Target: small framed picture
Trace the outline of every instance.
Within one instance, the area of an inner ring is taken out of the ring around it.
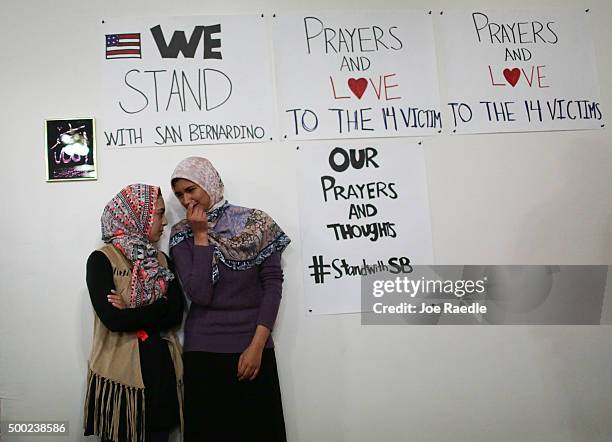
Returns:
[[[47,171],[47,181],[97,180],[97,171],[95,141],[95,126],[93,118],[79,118],[77,119],[63,119],[45,120],[46,157]]]

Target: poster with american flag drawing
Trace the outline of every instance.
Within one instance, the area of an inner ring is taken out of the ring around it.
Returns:
[[[100,28],[100,42],[105,42],[100,54],[103,90],[102,114],[98,118],[98,143],[109,148],[170,146],[177,145],[227,144],[267,142],[273,139],[276,132],[276,118],[272,86],[272,71],[265,22],[267,18],[260,15],[226,15],[149,18],[139,17],[104,18]]]

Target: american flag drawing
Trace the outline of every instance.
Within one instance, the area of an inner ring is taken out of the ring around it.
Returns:
[[[140,33],[127,33],[123,34],[114,34],[106,35],[106,59],[125,58],[141,58],[141,42]]]

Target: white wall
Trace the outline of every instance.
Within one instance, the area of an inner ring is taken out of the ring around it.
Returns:
[[[361,327],[358,315],[306,316],[301,284],[298,210],[296,204],[294,151],[289,144],[148,148],[111,151],[98,146],[99,180],[91,182],[45,183],[42,120],[55,117],[96,116],[100,109],[101,83],[94,52],[100,19],[120,15],[167,15],[301,11],[306,5],[298,1],[97,1],[56,0],[52,1],[3,1],[0,7],[0,53],[3,57],[0,73],[1,132],[3,136],[2,215],[0,267],[0,391],[2,420],[70,420],[70,441],[86,440],[80,430],[87,357],[91,339],[92,312],[84,281],[85,259],[99,244],[99,217],[104,204],[127,182],[161,183],[165,196],[171,196],[167,180],[176,162],[191,154],[210,157],[226,181],[226,195],[237,204],[261,208],[272,214],[294,240],[284,255],[285,276],[284,295],[275,335],[289,441],[612,441],[612,360],[610,327],[445,326]],[[609,125],[604,130],[549,133],[439,137],[425,139],[434,246],[438,264],[608,264],[612,262],[612,148]],[[590,7],[604,113],[610,121],[612,97],[612,2],[594,0],[580,6]],[[535,6],[536,2],[526,0],[504,1],[401,1],[348,0],[334,2],[333,9],[425,8]],[[572,6],[578,3],[568,0],[538,0],[537,6]],[[174,198],[167,198],[171,221],[179,219],[181,210]],[[331,7],[327,1],[309,1],[309,12]]]

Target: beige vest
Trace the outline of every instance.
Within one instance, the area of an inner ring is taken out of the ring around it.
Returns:
[[[125,419],[130,442],[144,440],[144,385],[141,372],[138,339],[135,332],[113,332],[106,328],[97,315],[95,315],[94,322],[93,344],[89,360],[88,384],[85,405],[85,422],[87,422],[88,407],[90,396],[94,393],[96,408],[94,418],[94,433],[101,437],[117,440],[118,436],[120,418]],[[122,298],[125,304],[129,306],[132,271],[132,264],[113,245],[107,245],[99,249],[107,256],[112,266],[115,290]],[[169,349],[174,365],[177,382],[177,390],[181,413],[181,428],[182,426],[182,384],[183,370],[180,344],[174,333],[169,331],[163,338],[167,340]],[[168,267],[165,255],[158,251],[158,260],[162,266]],[[126,401],[125,416],[120,416],[121,404],[122,399]],[[95,378],[95,392],[92,387]]]

